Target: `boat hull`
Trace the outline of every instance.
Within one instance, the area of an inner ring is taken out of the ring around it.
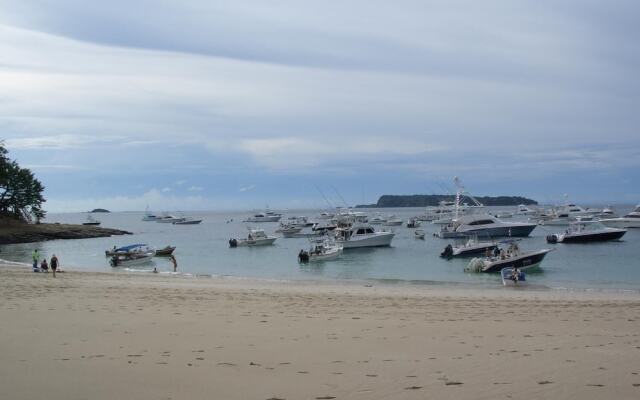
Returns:
[[[543,261],[545,257],[551,250],[545,249],[540,251],[523,254],[519,256],[505,259],[506,260],[496,260],[489,263],[485,263],[485,267],[481,270],[486,273],[499,272],[505,268],[516,268],[523,270],[533,268],[539,265]]]
[[[521,225],[515,225],[484,228],[467,228],[462,230],[458,230],[456,233],[469,236],[475,235],[479,237],[528,237],[535,228],[536,224],[523,224]]]
[[[363,238],[353,238],[349,240],[343,241],[339,241],[340,245],[341,243],[345,249],[352,248],[375,247],[383,247],[390,246],[393,238],[395,234],[385,232]]]
[[[278,238],[266,238],[262,239],[254,240],[242,239],[238,239],[237,241],[237,245],[232,247],[250,247],[263,246],[272,245],[275,241]]]
[[[578,234],[574,235],[561,235],[557,238],[559,243],[581,243],[600,242],[605,241],[618,240],[623,237],[626,231],[621,231],[604,232],[595,234],[586,234],[582,235]]]
[[[608,219],[601,219],[600,222],[607,227],[623,229],[632,228],[640,228],[640,218],[612,218]]]

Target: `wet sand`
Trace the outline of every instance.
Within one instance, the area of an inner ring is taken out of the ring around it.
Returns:
[[[503,289],[478,291],[460,289],[406,286],[375,286],[298,282],[272,282],[143,274],[67,272],[54,279],[50,274],[36,274],[14,266],[0,266],[0,388],[5,399],[380,399],[603,399],[640,399],[640,296],[636,294],[578,293]]]

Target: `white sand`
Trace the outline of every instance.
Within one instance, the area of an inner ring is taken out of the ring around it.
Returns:
[[[640,298],[637,294],[577,293],[511,290],[473,291],[413,286],[365,287],[361,285],[273,282],[184,277],[149,274],[67,272],[55,278],[6,265],[0,267],[0,397],[4,399],[338,399],[636,399],[640,397]]]

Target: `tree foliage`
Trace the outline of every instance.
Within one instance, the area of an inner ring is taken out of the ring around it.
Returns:
[[[41,205],[46,201],[43,196],[44,186],[38,181],[30,170],[19,166],[17,162],[8,158],[6,149],[4,143],[0,142],[0,214],[27,221],[34,219],[38,221],[46,215]]]

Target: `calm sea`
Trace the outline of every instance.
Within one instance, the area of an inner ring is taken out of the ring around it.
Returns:
[[[175,253],[181,273],[204,275],[293,280],[342,280],[373,281],[391,283],[470,285],[480,287],[501,285],[499,275],[464,272],[468,259],[443,260],[438,255],[449,241],[432,237],[438,226],[425,222],[421,226],[427,233],[425,240],[415,240],[413,230],[405,227],[392,227],[396,234],[391,247],[347,250],[341,259],[312,265],[300,265],[297,260],[298,251],[309,247],[309,240],[280,238],[271,246],[248,248],[229,248],[228,241],[230,237],[246,237],[246,224],[241,222],[253,212],[196,212],[188,216],[205,219],[200,225],[176,225],[142,221],[143,212],[120,212],[94,215],[102,222],[102,226],[130,231],[133,235],[91,239],[49,241],[37,243],[0,246],[0,258],[10,261],[29,263],[31,252],[35,249],[50,257],[54,253],[59,257],[63,268],[113,272],[104,253],[105,249],[135,243],[146,243],[157,248],[169,245],[177,246]],[[588,289],[623,289],[640,290],[640,264],[637,259],[637,247],[640,243],[640,229],[628,231],[622,241],[588,244],[546,244],[545,235],[560,231],[564,228],[538,226],[529,237],[519,242],[522,249],[554,248],[542,263],[540,272],[530,273],[528,279],[532,286],[555,288]],[[48,214],[46,222],[81,223],[86,220],[86,213]],[[394,215],[405,220],[424,211],[419,208],[363,210],[371,214],[377,212]],[[167,259],[155,258],[151,264],[136,267],[132,272],[148,273],[155,267],[162,272],[168,272],[171,268]],[[290,216],[303,215],[313,218],[319,216],[320,210],[297,210],[285,212],[284,219]],[[278,223],[257,224],[271,234],[277,227]],[[620,207],[615,210],[622,214],[630,211],[632,207]]]

